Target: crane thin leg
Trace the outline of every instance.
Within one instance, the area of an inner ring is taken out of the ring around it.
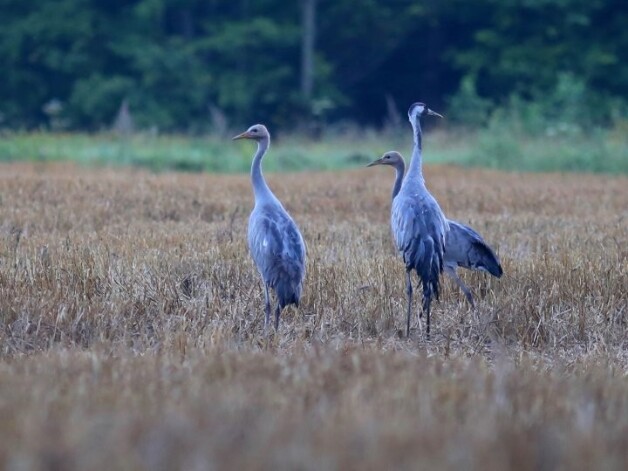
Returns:
[[[475,306],[472,294],[468,287],[464,283],[455,270],[446,270],[446,273],[455,281],[458,286],[463,292],[466,298],[470,304],[473,309]]]
[[[281,310],[281,306],[279,302],[278,301],[275,311],[275,321],[274,326],[276,331],[278,330],[279,324],[280,314]]]
[[[268,284],[264,283],[265,295],[265,320],[264,325],[265,331],[267,331],[270,320],[270,313],[271,309],[270,298],[269,288]]]
[[[429,342],[430,339],[430,317],[431,319],[430,312],[430,306],[429,303],[426,312],[427,327],[426,332],[426,337]]]
[[[423,308],[424,313],[425,311],[426,317],[426,340],[430,341],[430,325],[431,317],[430,313],[431,303],[431,298],[426,298],[428,299],[424,299]]]
[[[410,325],[411,315],[412,299],[412,295],[413,291],[412,286],[410,271],[406,271],[407,278],[406,289],[406,293],[408,297],[407,320],[406,333],[408,338],[410,335]]]

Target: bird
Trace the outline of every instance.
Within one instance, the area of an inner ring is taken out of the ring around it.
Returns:
[[[278,330],[281,311],[286,305],[294,304],[297,308],[301,299],[305,275],[306,255],[306,245],[297,225],[278,199],[269,188],[262,173],[261,162],[270,145],[270,134],[265,125],[255,124],[242,133],[234,137],[233,140],[248,139],[256,141],[257,149],[254,155],[251,168],[251,178],[255,203],[248,222],[248,244],[250,253],[263,281],[265,297],[265,329],[267,333],[270,320],[271,308],[270,290],[274,290],[277,300],[274,316],[274,329]]]
[[[449,226],[445,242],[446,250],[444,254],[444,273],[454,280],[464,294],[473,309],[475,306],[472,294],[470,290],[458,275],[456,269],[460,267],[476,271],[484,271],[498,278],[502,277],[503,271],[499,259],[491,248],[473,228],[454,220],[446,219]],[[382,157],[370,163],[367,167],[382,165],[392,166],[395,170],[396,175],[392,193],[393,201],[399,192],[405,174],[405,162],[403,157],[397,150],[384,153]]]
[[[418,102],[411,105],[408,112],[408,117],[413,129],[414,146],[408,173],[401,183],[398,193],[392,202],[391,219],[391,227],[395,244],[405,264],[406,274],[406,292],[408,299],[406,326],[406,336],[410,335],[411,306],[412,302],[412,285],[411,274],[414,269],[421,280],[423,293],[421,317],[424,312],[426,316],[426,339],[430,339],[430,309],[432,300],[439,297],[440,277],[443,270],[443,260],[449,226],[446,218],[438,203],[428,190],[422,172],[422,133],[420,120],[423,115],[442,116],[428,108],[425,104]]]

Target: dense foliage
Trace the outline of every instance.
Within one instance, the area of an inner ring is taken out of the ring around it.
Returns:
[[[2,23],[0,31],[0,126],[15,128],[45,126],[76,129],[97,129],[111,124],[123,100],[127,100],[137,126],[173,130],[205,129],[212,121],[215,126],[243,123],[261,119],[287,127],[313,116],[328,120],[349,119],[379,125],[394,117],[395,105],[402,113],[408,103],[419,98],[442,109],[449,105],[450,117],[468,124],[488,119],[496,106],[522,110],[522,103],[540,103],[542,113],[567,114],[570,121],[606,124],[626,112],[621,97],[628,95],[628,11],[623,0],[497,0],[418,2],[411,0],[317,0],[313,94],[305,98],[300,89],[302,42],[301,3],[276,0],[39,0],[35,2],[0,0]]]

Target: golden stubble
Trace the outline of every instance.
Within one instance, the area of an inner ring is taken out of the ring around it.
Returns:
[[[278,334],[264,337],[262,285],[246,249],[246,224],[253,200],[247,176],[180,174],[44,165],[10,164],[0,168],[0,462],[8,469],[47,469],[51,463],[65,469],[187,469],[230,468],[325,469],[419,467],[495,469],[548,467],[620,469],[628,456],[627,308],[628,178],[607,176],[505,173],[450,167],[426,167],[427,184],[449,217],[472,225],[498,251],[506,274],[499,280],[480,274],[463,273],[477,300],[477,310],[471,310],[459,290],[446,278],[440,303],[434,304],[432,341],[425,342],[417,325],[410,340],[402,338],[405,308],[404,271],[392,248],[388,221],[393,173],[381,168],[335,173],[268,175],[268,182],[302,229],[308,248],[307,277],[301,309],[285,309]]]

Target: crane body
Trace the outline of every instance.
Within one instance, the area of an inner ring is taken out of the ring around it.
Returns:
[[[476,271],[484,271],[498,278],[502,275],[503,271],[498,258],[492,249],[474,229],[457,221],[446,219],[449,226],[445,242],[446,250],[443,257],[444,273],[453,279],[463,292],[469,303],[474,307],[474,301],[471,292],[458,275],[456,269],[460,267]],[[400,190],[404,178],[405,168],[405,162],[402,155],[395,151],[388,151],[381,158],[368,165],[369,167],[377,165],[388,165],[394,168],[396,174],[392,192],[392,201],[396,197]]]
[[[448,229],[448,223],[436,200],[427,190],[422,172],[422,135],[420,119],[423,114],[441,116],[428,108],[422,103],[415,103],[409,108],[408,117],[413,129],[414,143],[412,158],[407,176],[402,182],[398,193],[393,201],[391,213],[391,227],[396,247],[406,266],[406,291],[408,298],[408,306],[406,324],[406,334],[410,334],[412,291],[411,271],[416,271],[421,281],[423,292],[422,313],[426,313],[427,337],[430,338],[430,311],[432,299],[439,297],[440,275],[443,270],[443,259],[445,251],[445,240]]]
[[[249,217],[248,232],[248,243],[250,252],[264,284],[265,300],[265,327],[267,331],[270,320],[271,308],[270,289],[275,292],[277,300],[274,323],[275,329],[278,329],[281,310],[287,305],[294,304],[298,307],[301,297],[305,274],[306,252],[304,240],[295,222],[267,185],[261,169],[261,161],[270,145],[270,135],[265,126],[258,124],[232,139],[254,139],[258,146],[251,166],[251,178],[255,200],[255,206]]]

